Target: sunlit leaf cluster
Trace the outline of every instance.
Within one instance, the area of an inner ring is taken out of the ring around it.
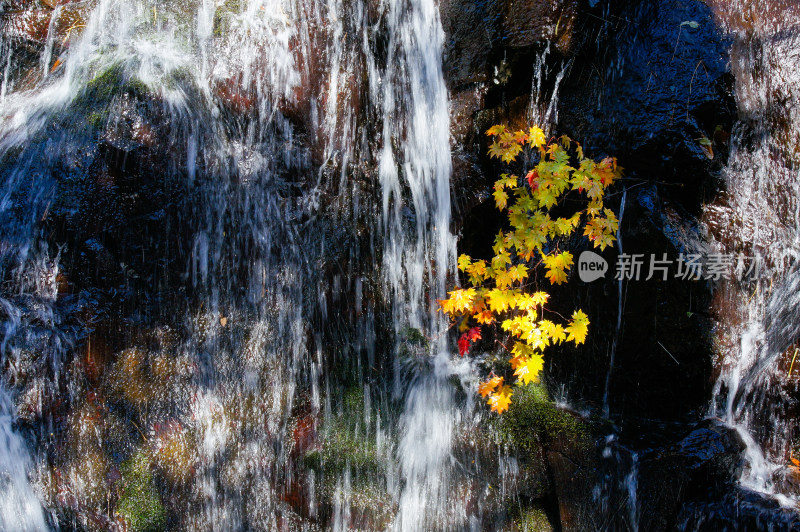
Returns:
[[[459,352],[462,356],[468,352],[471,343],[481,339],[481,327],[491,326],[505,332],[505,347],[510,353],[510,363],[516,383],[524,385],[537,381],[544,364],[543,353],[546,347],[564,342],[584,343],[590,322],[583,311],[576,309],[568,320],[548,310],[549,293],[539,289],[539,271],[552,285],[565,283],[574,261],[572,254],[564,246],[566,239],[581,231],[600,251],[612,244],[618,227],[618,221],[612,210],[604,206],[605,191],[622,175],[615,158],[608,157],[598,162],[584,156],[581,145],[566,136],[548,140],[540,127],[513,132],[501,125],[495,125],[486,132],[492,139],[488,154],[510,165],[523,153],[529,153],[537,163],[522,177],[505,173],[495,182],[493,196],[496,207],[507,214],[510,229],[495,236],[492,260],[474,259],[466,255],[459,256],[458,265],[464,281],[463,286],[450,292],[448,298],[440,301],[441,310],[449,315],[462,333],[458,342]],[[477,390],[494,412],[501,413],[508,409],[513,391],[502,376],[492,374]]]

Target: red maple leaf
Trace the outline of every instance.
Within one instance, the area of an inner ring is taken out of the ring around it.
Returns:
[[[469,351],[470,343],[481,339],[480,328],[478,327],[473,327],[461,335],[458,341],[459,354],[463,357]]]
[[[530,170],[526,176],[527,179],[532,191],[538,190],[538,172],[536,168]]]

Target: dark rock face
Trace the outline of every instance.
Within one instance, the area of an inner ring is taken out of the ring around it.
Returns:
[[[594,467],[596,462],[588,460],[575,461],[575,457],[555,451],[547,452],[547,458],[554,484],[554,494],[558,502],[559,516],[559,521],[562,531],[575,531],[587,529],[586,524],[593,521],[595,513],[591,505],[586,503],[592,499],[592,489],[595,479]]]
[[[674,530],[677,525],[677,516],[686,501],[711,500],[731,489],[742,468],[744,444],[736,431],[717,422],[709,420],[700,424],[681,441],[654,452],[642,460],[639,480],[642,508],[641,526],[646,530]]]
[[[740,531],[762,531],[771,532],[800,530],[800,519],[795,511],[780,506],[777,502],[767,499],[761,495],[741,488],[736,488],[720,500],[708,503],[689,503],[682,509],[676,520],[676,529],[695,532]]]
[[[546,41],[554,42],[560,51],[567,53],[572,43],[572,32],[578,10],[578,2],[573,0],[483,0],[476,2],[465,0],[447,0],[441,4],[442,22],[447,38],[444,55],[445,75],[451,88],[458,90],[468,84],[490,81],[503,76],[499,73],[502,60],[511,61],[509,55],[526,55],[536,46]]]
[[[732,530],[800,530],[800,520],[796,512],[782,507],[775,501],[741,487],[737,483],[744,461],[745,444],[737,431],[714,419],[708,419],[698,424],[682,440],[648,452],[641,460],[638,487],[641,515],[639,524],[642,530],[655,531],[680,530],[691,531]]]
[[[516,33],[496,3],[474,4],[461,17],[452,2],[443,6],[443,18],[453,47],[457,42],[460,55],[448,56],[452,67],[447,72],[453,96],[454,154],[454,202],[464,252],[487,255],[497,226],[487,227],[499,218],[487,199],[489,186],[504,168],[486,158],[485,129],[498,122],[522,129],[531,121],[531,109],[555,95],[558,99],[555,134],[566,133],[580,142],[591,156],[615,155],[625,170],[626,179],[610,202],[619,213],[623,187],[627,188],[622,234],[623,251],[676,261],[679,254],[693,252],[702,239],[695,220],[702,204],[714,196],[719,185],[719,173],[727,156],[727,140],[736,115],[728,64],[728,42],[703,3],[678,0],[658,3],[634,1],[593,6],[569,3],[503,6],[511,10],[539,9],[543,25]],[[570,287],[553,293],[588,312],[593,326],[588,345],[579,352],[553,353],[549,370],[560,381],[573,381],[575,396],[599,403],[604,393],[611,352],[615,350],[615,366],[608,391],[611,410],[633,415],[692,419],[707,402],[711,375],[709,310],[713,287],[709,282],[674,279],[675,264],[667,280],[631,281],[624,284],[622,328],[616,331],[618,285],[613,279],[619,250],[609,248],[604,254],[612,269],[606,280],[587,285],[573,278]],[[544,41],[556,25],[570,30],[569,46],[555,46],[544,52]],[[468,78],[462,73],[479,65],[482,76]],[[533,79],[541,83],[540,94],[531,94]],[[649,274],[645,262],[641,279]],[[521,24],[528,24],[527,17],[520,15]],[[497,39],[483,39],[486,32]]]
[[[729,132],[736,115],[732,97],[732,78],[728,71],[728,51],[730,44],[716,24],[710,9],[702,3],[676,0],[665,2],[629,2],[619,11],[609,13],[599,31],[610,33],[601,49],[584,48],[585,56],[577,59],[573,72],[562,91],[562,126],[590,145],[612,153],[623,159],[629,176],[681,185],[663,188],[668,198],[679,202],[690,212],[696,215],[700,204],[712,197],[716,189],[712,179],[720,161],[724,161],[724,132]],[[710,160],[698,140],[703,137],[713,140],[714,159]],[[721,128],[714,141],[716,126]]]

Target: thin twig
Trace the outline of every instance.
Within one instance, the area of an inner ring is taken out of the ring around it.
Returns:
[[[799,350],[800,352],[800,348],[796,348],[793,355],[790,365],[789,371],[787,377],[788,378],[790,378],[793,370],[793,366],[798,353]]]
[[[677,365],[681,364],[679,362],[670,352],[661,342],[657,340],[657,342],[664,350],[676,363]]]

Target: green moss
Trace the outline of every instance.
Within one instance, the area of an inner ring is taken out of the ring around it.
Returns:
[[[166,512],[158,493],[156,487],[151,470],[149,457],[145,452],[140,450],[132,457],[122,464],[122,490],[117,506],[118,513],[124,517],[131,532],[141,532],[160,531],[164,529],[166,524]]]
[[[333,497],[336,483],[348,468],[353,478],[353,490],[359,484],[366,492],[385,491],[372,483],[377,479],[381,466],[381,458],[375,439],[364,431],[363,417],[365,404],[363,390],[360,386],[353,386],[345,389],[342,395],[338,414],[325,421],[320,432],[320,447],[306,453],[303,457],[303,463],[306,467],[315,471],[320,475],[322,482],[320,489],[321,497]]]
[[[553,528],[544,509],[538,506],[533,506],[523,510],[521,514],[515,521],[515,525],[512,530],[522,532],[552,532]]]
[[[406,342],[412,345],[417,345],[425,347],[429,346],[429,341],[422,332],[418,329],[410,327],[405,327],[401,332],[401,336],[404,342]]]
[[[498,425],[500,433],[503,438],[530,453],[537,453],[542,446],[548,444],[558,438],[564,437],[575,442],[588,442],[590,435],[586,424],[569,413],[558,408],[550,399],[545,385],[541,383],[532,383],[526,386],[515,388],[510,409],[499,418]]]
[[[79,94],[61,116],[62,127],[73,127],[74,123],[82,121],[85,127],[96,131],[101,131],[108,121],[110,104],[115,96],[125,94],[138,99],[143,99],[151,92],[143,82],[134,77],[127,74],[122,63],[117,63],[111,66],[101,69],[87,84],[83,92]]]
[[[109,101],[114,95],[119,94],[126,93],[136,97],[144,97],[149,91],[146,85],[135,77],[126,74],[124,67],[121,63],[117,63],[98,72],[92,80],[87,84],[86,95],[96,101]]]
[[[353,422],[349,424],[358,424],[358,423],[363,415],[364,405],[364,396],[363,389],[359,386],[351,386],[344,391],[342,405],[342,420],[345,422]]]
[[[173,90],[190,87],[195,88],[194,77],[191,71],[188,67],[181,67],[169,72],[164,81],[165,89]]]
[[[216,37],[221,37],[230,30],[231,24],[231,18],[236,15],[241,13],[244,9],[243,0],[226,0],[223,4],[218,7],[214,15],[213,28],[213,35]]]
[[[91,112],[87,118],[87,123],[94,129],[102,129],[106,123],[108,118],[108,112]]]
[[[329,421],[322,431],[322,451],[312,451],[304,457],[304,461],[310,467],[321,470],[323,466],[326,473],[337,477],[347,466],[354,472],[366,473],[377,472],[379,465],[379,458],[376,444],[374,439],[368,437],[359,429],[363,426],[364,404],[364,397],[363,390],[357,385],[344,390],[341,406],[341,413]]]
[[[409,357],[415,355],[419,356],[427,354],[430,349],[430,342],[420,330],[415,328],[407,327],[399,332],[399,353],[401,357]]]

